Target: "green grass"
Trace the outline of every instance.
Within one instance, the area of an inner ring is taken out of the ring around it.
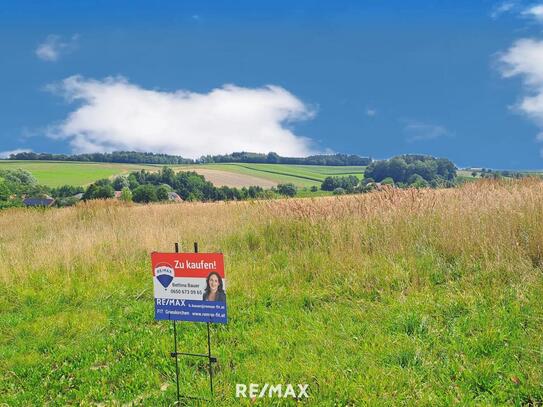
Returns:
[[[202,251],[224,251],[228,281],[229,325],[212,327],[213,352],[218,358],[215,374],[216,402],[207,405],[226,406],[251,405],[234,397],[236,383],[308,383],[310,396],[307,406],[412,405],[540,405],[543,401],[543,292],[541,239],[543,235],[543,186],[532,181],[514,184],[486,182],[453,190],[406,191],[400,190],[349,197],[251,203],[126,206],[97,202],[73,208],[39,211],[20,209],[0,212],[0,400],[8,405],[172,405],[175,399],[172,328],[166,321],[154,321],[149,253],[153,250],[169,251],[177,239],[186,250],[197,240]],[[192,395],[208,396],[205,360],[181,358],[181,390]],[[179,323],[180,351],[206,352],[206,333],[204,324]],[[289,401],[263,400],[255,405],[293,405]]]
[[[129,164],[101,163],[60,162],[42,161],[20,161],[2,160],[0,163],[0,169],[15,169],[20,168],[25,169],[31,172],[40,184],[52,187],[64,185],[86,185],[102,178],[108,178],[115,175],[144,168],[151,169],[156,169],[156,167],[147,165]]]

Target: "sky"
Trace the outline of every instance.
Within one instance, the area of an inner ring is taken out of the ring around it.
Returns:
[[[543,2],[439,0],[385,1],[214,1],[28,1],[5,2],[0,9],[0,157],[16,151],[76,153],[129,150],[166,153],[195,158],[207,154],[222,154],[237,151],[274,152],[291,157],[322,153],[349,153],[381,159],[411,152],[449,158],[460,167],[479,167],[501,169],[543,169]]]

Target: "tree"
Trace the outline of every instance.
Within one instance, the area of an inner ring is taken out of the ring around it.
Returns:
[[[169,167],[163,167],[160,172],[160,182],[164,184],[166,184],[173,187],[173,186],[175,182],[175,173],[173,169]]]
[[[124,187],[121,191],[120,200],[124,202],[131,202],[132,200],[132,194],[131,190],[127,187]]]
[[[63,186],[51,189],[51,195],[56,198],[64,198],[71,197],[80,193],[84,193],[84,188],[80,186],[64,185]]]
[[[386,177],[388,178],[383,179],[381,182],[382,185],[394,185],[394,180],[390,177]]]
[[[134,173],[132,173],[128,176],[129,186],[129,187],[132,191],[136,189],[140,184],[137,179],[137,178]]]
[[[0,180],[0,201],[5,201],[9,200],[10,196],[11,196],[11,192],[6,182],[2,180]]]
[[[292,197],[296,195],[297,191],[297,189],[295,185],[291,183],[287,183],[285,184],[281,184],[277,185],[277,190],[280,194],[285,196]]]
[[[113,189],[113,185],[110,179],[104,178],[105,179],[100,179],[95,182],[95,185],[99,187],[111,186]]]
[[[167,187],[169,186],[164,185],[160,185],[156,190],[156,196],[158,201],[165,201],[169,199],[169,196],[170,188]]]
[[[406,178],[407,178],[408,166],[405,161],[405,160],[399,157],[395,157],[388,161],[388,172],[389,176],[396,182],[405,182]]]
[[[130,186],[130,182],[126,176],[119,176],[118,178],[117,176],[113,182],[113,186],[116,191],[121,191],[125,188],[129,188]]]
[[[92,199],[106,199],[113,198],[115,194],[115,192],[112,186],[113,185],[107,185],[103,186],[98,186],[93,195]]]
[[[278,154],[274,152],[269,152],[266,158],[266,162],[271,163],[278,163],[280,162],[280,158]]]
[[[333,194],[336,195],[344,195],[346,193],[345,189],[344,189],[340,187],[339,187],[335,189],[334,188]]]
[[[419,188],[424,188],[428,187],[428,182],[418,174],[414,174],[409,178],[408,182],[410,187]]]
[[[339,183],[337,177],[332,177],[330,176],[325,178],[321,185],[321,190],[328,191],[332,191],[337,188],[339,187]]]
[[[314,185],[312,187],[311,185],[310,191],[312,192],[316,192],[318,191],[318,187]]]
[[[100,186],[95,183],[89,186],[85,192],[82,198],[83,200],[100,199],[106,199],[114,197],[114,191],[112,185],[104,185]]]
[[[158,200],[156,192],[156,187],[147,183],[146,185],[141,185],[134,190],[132,198],[134,202],[143,203],[155,202]]]

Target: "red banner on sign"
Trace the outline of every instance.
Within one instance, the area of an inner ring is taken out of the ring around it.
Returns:
[[[205,278],[212,272],[216,272],[224,279],[224,259],[222,253],[165,253],[153,252],[151,255],[153,274],[155,276],[155,269],[160,266],[167,266],[174,270],[174,277],[184,277]]]

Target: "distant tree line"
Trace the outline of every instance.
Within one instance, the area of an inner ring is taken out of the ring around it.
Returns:
[[[482,178],[500,179],[501,178],[514,178],[518,179],[529,176],[539,175],[541,174],[537,174],[523,173],[518,171],[504,170],[495,170],[482,168],[480,171],[472,171],[471,176],[476,178],[478,174]]]
[[[9,160],[37,160],[60,161],[100,162],[123,163],[162,164],[188,164],[211,163],[261,163],[284,164],[320,165],[341,166],[365,166],[370,164],[372,159],[368,157],[361,157],[357,155],[338,154],[330,155],[315,155],[307,157],[282,157],[273,152],[267,154],[244,152],[237,152],[225,155],[207,155],[195,160],[173,155],[164,154],[123,151],[117,152],[103,153],[77,154],[73,155],[44,153],[24,152],[9,155]]]
[[[283,157],[273,152],[266,154],[260,153],[240,152],[236,152],[228,155],[202,156],[198,162],[205,163],[256,163],[279,164],[317,165],[338,166],[365,166],[371,163],[372,159],[368,157],[363,157],[356,155],[339,154],[327,155],[314,155],[306,157]]]
[[[23,152],[9,155],[9,160],[36,160],[59,161],[103,162],[120,163],[164,164],[194,164],[194,160],[185,158],[178,156],[165,154],[122,151],[105,153],[73,154],[75,155],[63,154],[40,153],[28,152]]]

